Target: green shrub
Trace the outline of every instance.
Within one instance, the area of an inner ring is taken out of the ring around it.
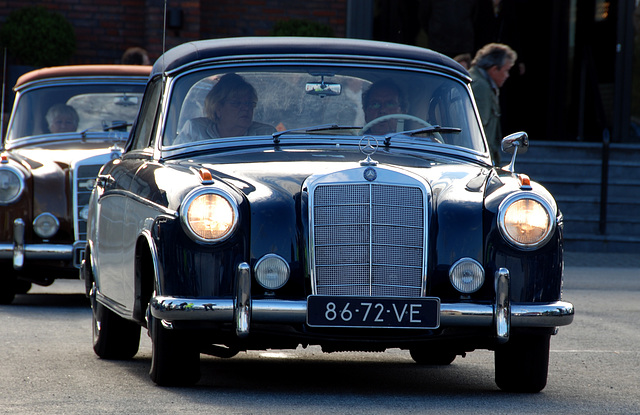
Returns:
[[[278,21],[274,26],[272,32],[273,36],[294,36],[317,37],[333,37],[334,35],[332,28],[327,25],[312,21],[297,19],[292,19],[285,21]]]
[[[29,6],[11,12],[6,21],[0,29],[0,43],[7,48],[7,54],[19,64],[40,67],[61,65],[67,63],[75,51],[76,45],[76,39],[73,27],[62,15],[56,12],[52,12],[41,6]]]

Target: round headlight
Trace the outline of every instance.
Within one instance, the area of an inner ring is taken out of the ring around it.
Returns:
[[[47,212],[41,214],[34,219],[33,224],[34,232],[40,237],[44,239],[50,238],[58,231],[59,227],[59,222],[57,218],[52,214]]]
[[[452,265],[449,272],[449,277],[451,282],[455,289],[465,294],[473,293],[479,289],[484,282],[485,278],[484,270],[480,263],[473,259],[469,258],[462,258]]]
[[[0,168],[0,204],[6,204],[11,203],[20,197],[24,188],[24,177],[20,171],[10,166]]]
[[[288,264],[284,259],[277,255],[273,254],[267,254],[257,262],[254,268],[254,275],[259,284],[265,288],[270,290],[274,290],[282,287],[289,280],[290,270]]]
[[[237,224],[238,216],[237,206],[231,197],[223,193],[217,189],[198,189],[187,196],[181,208],[181,214],[182,222],[196,240],[207,242],[217,242],[225,239],[230,236]]]
[[[532,249],[537,248],[548,241],[555,226],[555,215],[554,211],[546,200],[534,194],[517,194],[512,197],[507,198],[500,206],[498,219],[499,223],[499,227],[503,235],[508,241],[517,246],[524,249]]]

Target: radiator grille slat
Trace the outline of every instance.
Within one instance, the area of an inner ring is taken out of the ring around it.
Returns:
[[[424,195],[420,187],[364,183],[360,184],[324,184],[314,188],[313,207],[314,253],[315,285],[317,294],[328,295],[395,296],[422,296],[425,223]]]
[[[87,224],[86,219],[83,219],[83,211],[87,206],[89,202],[92,190],[95,184],[95,181],[102,164],[88,164],[86,165],[77,165],[75,171],[75,179],[74,190],[76,193],[76,204],[75,208],[76,220],[75,226],[76,240],[81,241],[86,240]]]

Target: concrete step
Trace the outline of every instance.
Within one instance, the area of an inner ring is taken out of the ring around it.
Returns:
[[[580,234],[573,234],[565,238],[565,250],[571,252],[589,252],[612,253],[621,253],[638,254],[640,251],[640,237],[626,237],[614,235]]]

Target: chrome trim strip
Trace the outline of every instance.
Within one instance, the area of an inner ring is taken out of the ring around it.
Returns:
[[[495,272],[495,283],[496,297],[495,310],[496,316],[495,321],[496,337],[499,343],[505,343],[509,340],[511,320],[510,291],[510,276],[509,271],[505,268],[501,268]]]
[[[13,238],[14,240],[12,249],[13,253],[13,267],[17,270],[22,268],[24,264],[24,259],[25,249],[24,245],[25,223],[23,219],[19,218],[14,220]]]
[[[199,320],[227,322],[232,322],[234,317],[234,299],[192,298],[159,296],[151,298],[151,313],[155,318],[170,320]],[[511,327],[553,327],[569,325],[573,321],[574,309],[573,304],[563,301],[557,301],[549,303],[519,304],[511,304]],[[251,317],[254,322],[286,323],[306,323],[307,300],[252,299],[251,304]],[[494,325],[494,305],[490,304],[464,303],[440,303],[440,328],[459,326],[490,327]]]
[[[236,329],[236,335],[240,338],[248,337],[251,317],[251,285],[250,266],[245,262],[243,262],[238,265],[236,272],[236,294],[234,310],[234,318]]]

